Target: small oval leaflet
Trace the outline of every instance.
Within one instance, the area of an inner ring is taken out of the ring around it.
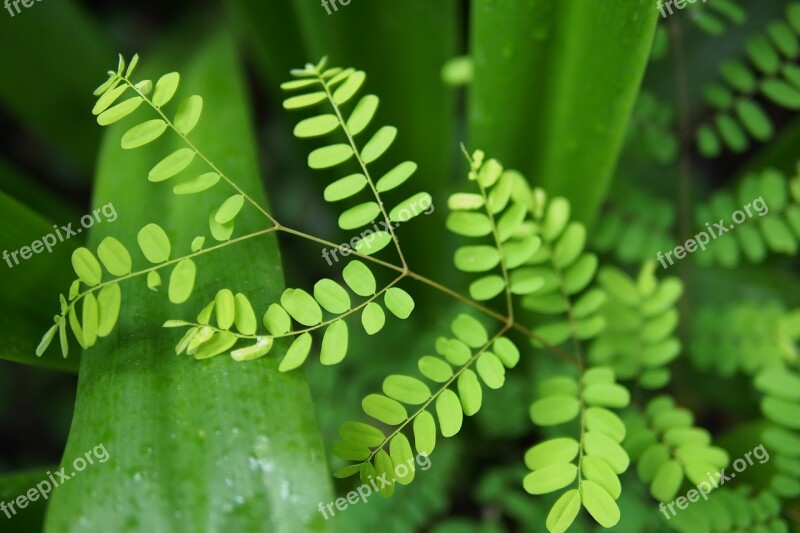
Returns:
[[[407,413],[405,407],[397,401],[382,395],[376,394],[371,394],[362,399],[362,408],[366,414],[388,425],[397,425],[403,422],[407,419]]]
[[[364,297],[368,297],[376,293],[376,281],[370,269],[363,263],[357,260],[352,260],[343,270],[343,277],[348,286],[358,295]]]
[[[190,259],[182,259],[174,268],[170,276],[168,295],[170,301],[175,304],[179,304],[188,300],[191,295],[194,286],[196,274],[196,264]]]
[[[83,341],[87,347],[94,346],[97,338],[99,317],[97,301],[93,293],[87,293],[83,300],[82,319]]]
[[[351,135],[354,136],[364,131],[373,118],[377,110],[379,103],[379,98],[374,95],[365,95],[358,103],[347,121],[346,126]]]
[[[343,360],[347,352],[348,344],[348,328],[347,323],[343,320],[337,320],[329,325],[326,329],[323,337],[320,354],[320,362],[324,365],[333,365],[337,364]]]
[[[469,287],[470,296],[477,301],[486,301],[494,298],[504,291],[505,287],[505,281],[500,275],[490,275],[481,278],[471,283]]]
[[[326,278],[318,281],[314,287],[314,297],[321,306],[327,311],[334,314],[340,314],[349,310],[351,304],[349,295],[343,287],[334,281]]]
[[[98,256],[107,270],[114,276],[123,276],[129,274],[132,268],[132,261],[130,255],[124,245],[119,241],[113,237],[105,237],[98,247]]]
[[[461,427],[463,420],[463,413],[460,402],[455,392],[449,389],[444,389],[436,400],[436,411],[439,422],[441,434],[445,437],[451,437],[458,433]]]
[[[413,298],[405,291],[397,287],[393,287],[388,289],[384,295],[384,303],[389,311],[399,318],[404,319],[408,318],[411,314],[415,306]]]
[[[317,104],[325,100],[326,96],[325,92],[315,92],[307,94],[295,96],[284,100],[283,105],[284,109],[289,110],[299,109]]]
[[[341,214],[338,220],[339,227],[344,230],[351,230],[359,228],[368,224],[374,220],[380,215],[380,208],[376,202],[366,202],[353,207],[347,210]]]
[[[96,118],[99,125],[104,126],[109,125],[118,121],[127,116],[139,107],[143,100],[140,96],[136,96],[124,101],[105,111]]]
[[[238,349],[231,352],[231,358],[238,362],[251,361],[260,358],[267,354],[271,349],[274,344],[273,338],[269,337],[259,337],[256,344]]]
[[[97,298],[99,317],[97,332],[98,337],[105,337],[109,335],[116,324],[119,314],[121,303],[121,290],[118,283],[113,283],[102,288],[99,293]]]
[[[415,419],[413,425],[413,430],[415,442],[415,447],[418,453],[424,455],[429,455],[434,451],[436,440],[436,425],[433,415],[427,411],[422,411]]]
[[[98,99],[92,110],[92,115],[99,115],[109,108],[128,88],[127,84],[123,84],[106,91]]]
[[[465,272],[484,272],[495,268],[500,262],[500,255],[496,248],[486,245],[477,245],[475,246],[463,246],[456,251],[454,258],[454,262],[457,268]]]
[[[437,383],[443,383],[447,381],[452,377],[453,373],[452,367],[446,361],[434,356],[424,356],[418,360],[418,366],[421,373],[426,377]]]
[[[49,346],[53,339],[60,325],[55,324],[45,333],[36,349],[35,353],[40,358]]]
[[[222,225],[229,223],[238,215],[244,204],[244,196],[240,194],[235,194],[226,199],[220,206],[216,212],[214,218],[216,222]]]
[[[182,101],[175,116],[174,123],[176,130],[182,134],[185,135],[192,131],[197,124],[201,115],[203,107],[203,100],[201,96],[197,95],[192,95]]]
[[[291,329],[291,319],[284,309],[279,304],[271,304],[265,313],[262,321],[264,325],[271,334],[275,336],[280,336],[285,334]]]
[[[471,416],[477,413],[480,409],[482,402],[482,390],[475,373],[470,369],[466,369],[458,378],[457,388],[461,401],[462,407],[466,416]]]
[[[378,231],[365,236],[356,243],[355,250],[360,253],[367,255],[371,255],[378,252],[390,244],[393,240],[391,234],[384,231]]]
[[[417,216],[432,207],[432,199],[429,193],[421,192],[412,196],[401,202],[390,211],[389,216],[390,220],[394,222],[405,222]]]
[[[475,348],[479,348],[488,342],[488,333],[484,326],[475,318],[465,314],[460,314],[453,321],[451,325],[451,329],[454,335],[470,347]]]
[[[361,71],[357,71],[349,76],[345,82],[334,92],[333,97],[334,102],[338,105],[342,105],[351,99],[358,91],[360,89],[366,78],[365,72]]]
[[[241,293],[237,293],[234,298],[235,315],[234,322],[237,330],[244,335],[254,335],[257,329],[257,320],[252,305],[246,296]]]
[[[396,473],[397,478],[397,482],[403,485],[408,485],[413,481],[415,470],[414,455],[407,437],[403,433],[398,433],[392,439],[390,443],[390,455],[393,463],[396,465],[402,464],[407,466],[405,475],[400,475]]]
[[[402,184],[417,171],[418,165],[411,161],[406,161],[398,165],[381,177],[376,184],[376,189],[380,192],[385,192],[394,189]]]
[[[168,126],[165,121],[161,119],[154,119],[142,123],[128,130],[123,136],[121,140],[121,147],[124,149],[133,149],[147,144],[153,141],[162,135]]]
[[[503,386],[505,379],[505,368],[497,357],[493,354],[489,352],[485,352],[478,359],[476,367],[479,375],[486,385],[492,389],[498,389]]]
[[[152,182],[158,182],[166,180],[176,175],[185,169],[193,160],[196,154],[195,150],[188,148],[181,148],[167,156],[154,167],[148,174],[148,180]]]
[[[363,174],[353,174],[340,179],[328,185],[324,191],[324,199],[329,202],[335,202],[352,196],[364,189],[368,182],[366,178]]]
[[[411,405],[419,405],[425,403],[431,396],[430,390],[426,384],[415,378],[402,375],[391,375],[384,380],[382,390],[387,396],[401,402]]]
[[[385,323],[385,314],[381,306],[374,302],[370,302],[363,310],[361,318],[363,327],[368,335],[374,335],[382,329]]]
[[[308,166],[313,169],[324,169],[333,167],[341,164],[349,160],[354,154],[352,147],[347,144],[336,144],[316,149],[308,155]]]
[[[172,72],[162,76],[157,82],[155,86],[152,102],[155,107],[160,107],[169,102],[172,98],[177,90],[180,80],[180,76],[178,72]]]
[[[215,240],[222,242],[229,240],[233,232],[235,221],[232,220],[224,224],[220,224],[216,219],[217,209],[213,210],[209,216],[209,225],[211,233]]]
[[[280,302],[283,307],[293,319],[305,326],[311,327],[319,324],[322,320],[322,311],[320,307],[311,295],[301,289],[286,289],[281,297]]]
[[[306,359],[312,347],[312,336],[308,333],[304,333],[297,337],[288,350],[279,367],[279,372],[287,372],[296,368],[302,365]]]
[[[147,285],[150,290],[157,291],[161,284],[161,278],[160,274],[156,271],[150,271],[147,276]]]
[[[323,136],[335,131],[339,127],[339,122],[336,116],[332,114],[325,114],[303,120],[296,125],[293,132],[296,137],[301,138],[309,138]]]
[[[227,330],[233,325],[235,317],[235,303],[233,293],[228,289],[220,289],[215,296],[215,309],[217,325],[220,329]]]
[[[390,126],[384,126],[376,132],[370,140],[364,147],[361,152],[362,159],[365,164],[369,164],[377,160],[380,156],[384,154],[395,140],[397,133],[397,128]]]
[[[89,249],[84,247],[80,247],[73,252],[71,259],[73,268],[79,279],[85,284],[90,287],[97,285],[102,280],[102,272],[101,267],[98,261]]]
[[[152,223],[143,227],[139,232],[137,236],[137,240],[142,251],[149,262],[156,264],[161,263],[168,260],[171,252],[171,245],[168,237],[165,231],[157,224]]]
[[[173,192],[178,195],[191,194],[201,192],[210,188],[219,182],[220,176],[214,172],[208,172],[179,184],[173,187]]]

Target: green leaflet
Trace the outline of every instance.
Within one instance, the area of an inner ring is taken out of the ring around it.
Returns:
[[[380,214],[380,208],[376,202],[366,202],[349,209],[340,215],[338,222],[339,227],[344,230],[351,230],[359,228],[368,224],[376,219]]]
[[[220,329],[227,330],[233,325],[235,318],[235,299],[233,293],[228,289],[221,289],[215,294],[214,308],[217,325]]]
[[[414,480],[415,462],[414,455],[407,437],[400,432],[392,438],[390,445],[390,456],[393,464],[398,465],[404,465],[407,467],[403,475],[397,474],[397,482],[403,485],[408,485]]]
[[[98,125],[106,126],[114,123],[124,118],[136,110],[143,101],[142,97],[136,96],[122,102],[101,113],[97,118]]]
[[[397,188],[410,178],[416,171],[418,166],[415,162],[407,161],[398,165],[381,177],[376,184],[376,189],[380,192],[385,192]]]
[[[486,301],[494,298],[503,292],[506,286],[503,278],[498,275],[490,275],[478,279],[470,284],[469,289],[470,296],[477,301]]]
[[[432,205],[432,199],[430,194],[422,192],[414,195],[399,203],[390,211],[389,216],[390,220],[398,223],[405,222],[417,216],[422,213]]]
[[[301,289],[286,289],[281,296],[280,302],[283,307],[294,320],[305,326],[314,326],[322,322],[322,311],[320,307],[311,295]]]
[[[570,463],[563,463],[546,466],[528,474],[523,481],[523,486],[528,493],[536,495],[549,493],[565,487],[573,482],[577,477],[577,466]]]
[[[296,137],[301,138],[308,138],[324,136],[336,130],[339,126],[338,118],[332,114],[326,114],[309,118],[302,121],[297,124],[293,132]]]
[[[348,198],[358,193],[366,187],[367,183],[366,177],[362,174],[353,174],[340,179],[327,186],[324,191],[324,199],[329,202],[334,202]]]
[[[231,352],[232,359],[238,362],[251,361],[264,356],[270,351],[275,341],[270,337],[259,337],[258,340],[255,344],[238,349]]]
[[[481,213],[461,212],[452,212],[448,217],[446,223],[447,228],[454,233],[464,236],[471,237],[482,237],[488,235],[492,232],[492,227],[490,219],[485,215]]]
[[[98,256],[103,265],[112,275],[117,277],[126,275],[131,272],[132,265],[132,261],[129,253],[123,244],[113,237],[105,237],[98,247]]]
[[[82,339],[87,347],[91,347],[95,345],[97,339],[99,319],[99,316],[97,300],[93,293],[89,293],[83,298],[81,328],[82,326]]]
[[[371,394],[364,398],[362,402],[362,407],[365,413],[379,421],[391,426],[399,425],[407,419],[406,409],[397,401],[382,395],[376,394]]]
[[[203,104],[203,100],[201,96],[197,95],[193,95],[182,101],[179,107],[174,120],[175,129],[181,134],[186,135],[192,131],[199,121],[202,112]]]
[[[216,218],[219,208],[215,208],[210,214],[209,219],[209,228],[215,240],[222,242],[229,240],[234,230],[234,219],[224,224],[217,222]]]
[[[326,99],[326,94],[323,92],[315,92],[309,94],[294,96],[286,99],[283,103],[284,109],[289,110],[299,109],[318,104]]]
[[[546,520],[546,528],[552,533],[563,533],[572,525],[581,507],[581,496],[577,488],[564,493],[556,502],[551,509]]]
[[[76,249],[72,255],[72,265],[75,272],[80,280],[87,285],[91,287],[99,284],[102,278],[102,271],[99,263],[91,251],[84,247]]]
[[[152,290],[157,290],[160,286],[162,282],[160,274],[156,271],[150,271],[147,276],[147,287]]]
[[[127,84],[122,84],[113,88],[109,87],[97,100],[92,110],[92,115],[100,115],[119,99],[121,96],[128,88]],[[119,83],[119,80],[111,77],[107,83]]]
[[[152,223],[143,227],[139,232],[137,236],[137,241],[143,253],[148,261],[155,264],[161,263],[168,260],[171,252],[171,245],[168,237],[165,231],[157,224]]]
[[[178,72],[172,72],[162,76],[156,83],[152,99],[153,106],[159,107],[163,106],[171,100],[177,90],[180,80],[180,76]]]
[[[476,246],[465,246],[458,249],[455,254],[454,259],[456,267],[465,272],[484,272],[495,268],[500,262],[500,255],[496,248],[485,245],[478,245]]]
[[[376,112],[379,105],[379,98],[374,95],[366,95],[357,103],[346,123],[347,130],[354,136],[364,131],[370,123]]]
[[[479,411],[482,404],[482,389],[475,373],[470,369],[466,369],[458,378],[457,385],[458,395],[460,399],[463,411],[466,416],[471,416],[475,414]]]
[[[366,144],[361,151],[361,158],[365,164],[369,164],[377,160],[387,151],[394,141],[397,135],[397,128],[390,126],[384,126],[378,130]]]
[[[148,180],[152,182],[158,182],[166,180],[173,177],[185,169],[193,161],[196,154],[195,150],[188,148],[181,148],[167,156],[152,168],[148,175]]]
[[[142,123],[132,128],[125,133],[121,140],[121,145],[123,149],[133,149],[147,144],[155,140],[161,136],[167,128],[166,122],[161,119],[154,119]]]
[[[194,287],[196,272],[196,264],[189,258],[179,261],[171,273],[169,282],[168,295],[169,299],[172,303],[179,304],[188,300]]]
[[[245,295],[241,293],[237,293],[234,297],[234,324],[239,332],[244,335],[254,335],[257,329],[257,320],[251,303]]]
[[[436,401],[436,411],[439,422],[441,432],[443,437],[450,437],[458,433],[461,427],[463,419],[463,411],[458,396],[452,391],[446,388],[439,396]]]
[[[60,325],[56,324],[49,328],[42,338],[35,351],[36,355],[40,358],[47,349],[52,341]]]
[[[370,302],[364,309],[361,316],[362,325],[368,335],[373,335],[380,331],[385,324],[385,314],[381,306],[374,302]]]
[[[195,253],[201,250],[202,249],[205,242],[205,237],[203,236],[198,236],[192,240],[192,242],[190,246],[192,252]]]
[[[271,334],[275,336],[283,335],[290,331],[291,327],[291,319],[287,312],[278,304],[271,304],[265,313],[262,321],[264,325]]]
[[[370,234],[357,242],[355,248],[356,251],[363,254],[370,255],[376,253],[389,245],[392,241],[392,237],[390,233],[383,231],[379,231]]]
[[[308,161],[309,167],[313,169],[327,169],[341,164],[349,160],[354,154],[353,150],[350,145],[344,144],[337,144],[317,149],[309,154]]]
[[[596,521],[604,527],[609,528],[615,525],[620,520],[620,511],[614,499],[597,483],[586,479],[581,485],[580,492],[583,505]]]
[[[397,317],[404,320],[410,316],[415,306],[413,298],[405,291],[396,287],[392,287],[387,290],[384,295],[384,303],[387,308],[391,312]]]
[[[309,333],[303,333],[294,340],[280,364],[279,369],[280,372],[287,372],[302,366],[310,352],[313,340]]]
[[[411,377],[400,375],[393,375],[386,378],[383,383],[383,391],[385,395],[400,402],[412,405],[419,405],[425,403],[431,396],[430,389],[421,381]]]
[[[329,325],[326,329],[323,338],[320,355],[320,360],[323,365],[333,365],[337,364],[343,360],[347,352],[348,344],[348,326],[344,320],[337,320]]]
[[[424,376],[433,381],[441,383],[448,381],[453,374],[452,367],[444,361],[433,356],[424,356],[418,362],[418,366],[420,371]]]
[[[363,263],[357,260],[353,260],[346,265],[342,273],[345,281],[350,289],[358,295],[364,297],[368,297],[374,295],[376,290],[376,281],[370,269]]]
[[[118,282],[104,286],[99,292],[97,298],[98,311],[99,315],[97,330],[98,337],[106,337],[111,333],[118,320],[121,304],[121,290]],[[62,346],[66,346],[66,342],[62,342]]]
[[[423,411],[414,419],[413,430],[415,441],[415,447],[419,454],[430,455],[435,447],[436,437],[436,427],[433,415],[427,411]]]
[[[478,374],[487,386],[492,389],[498,389],[502,387],[505,381],[505,368],[499,359],[493,353],[485,352],[478,358],[476,366]]]
[[[240,212],[244,204],[244,196],[240,194],[235,194],[226,199],[217,210],[214,215],[214,220],[218,223],[222,225],[230,223]]]
[[[365,72],[361,71],[357,71],[350,75],[347,79],[333,94],[333,101],[338,105],[342,105],[351,99],[359,90],[363,84],[366,78]]]
[[[215,172],[208,172],[195,177],[174,186],[173,191],[176,195],[192,194],[204,191],[212,187],[218,183],[221,177]]]
[[[350,296],[343,287],[334,281],[326,278],[318,281],[314,287],[314,297],[321,307],[327,311],[334,314],[341,314],[349,310],[351,305]]]

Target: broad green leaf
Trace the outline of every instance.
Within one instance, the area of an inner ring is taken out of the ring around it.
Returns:
[[[338,220],[339,227],[344,230],[351,230],[359,228],[368,224],[378,218],[381,212],[377,203],[373,202],[367,202],[355,206],[347,210],[341,214]]]
[[[477,301],[486,301],[494,298],[504,291],[505,287],[505,281],[500,275],[490,275],[481,278],[471,283],[469,287],[470,296]]]
[[[367,183],[366,177],[362,174],[353,174],[340,179],[327,186],[324,191],[324,199],[329,202],[335,202],[352,196],[363,190]]]
[[[99,320],[99,316],[97,300],[93,293],[89,293],[85,295],[82,304],[82,327],[83,341],[87,347],[91,347],[95,345],[97,337]]]
[[[194,287],[196,272],[196,265],[192,260],[187,258],[180,261],[173,270],[170,276],[168,295],[170,301],[175,304],[183,303],[188,300]]]
[[[199,193],[210,188],[219,183],[220,177],[216,172],[208,172],[210,173],[205,173],[178,184],[173,187],[173,192],[178,195]]]
[[[98,247],[98,256],[105,267],[112,275],[117,277],[126,275],[131,273],[132,263],[130,255],[123,244],[113,237],[105,237]]]
[[[548,514],[546,522],[546,527],[550,533],[562,533],[568,530],[574,521],[581,507],[581,496],[578,489],[573,489],[564,493],[555,503]]]
[[[201,96],[197,95],[193,95],[183,100],[179,106],[174,121],[175,128],[180,134],[187,135],[196,127],[201,115],[203,107],[203,100]]]
[[[226,199],[215,213],[214,218],[216,222],[222,225],[229,223],[239,214],[244,204],[244,196],[240,194],[235,194]]]
[[[569,396],[557,395],[541,399],[535,402],[531,405],[530,412],[531,419],[536,425],[543,426],[549,426],[562,424],[571,421],[578,415],[580,408],[579,401],[575,398]]]
[[[562,437],[548,440],[537,445],[529,449],[524,456],[524,460],[527,467],[532,470],[536,470],[553,465],[570,463],[578,456],[579,450],[579,444],[575,439],[571,438]]]
[[[430,455],[435,448],[436,438],[436,427],[433,415],[427,411],[423,411],[416,416],[413,425],[413,430],[415,441],[415,447],[418,454],[426,455]]]
[[[251,304],[248,298],[243,293],[237,293],[234,297],[234,322],[237,330],[244,335],[254,335],[257,329],[257,320]]]
[[[305,326],[312,327],[322,322],[322,311],[320,307],[311,295],[301,289],[286,289],[281,297],[280,303],[293,319]]]
[[[366,414],[390,426],[398,425],[405,421],[408,417],[405,407],[397,401],[382,395],[376,394],[371,394],[362,399],[362,408]]]
[[[385,314],[381,306],[374,302],[370,302],[364,309],[361,315],[362,324],[365,330],[368,335],[373,335],[380,331],[385,324]]]
[[[97,334],[100,337],[105,337],[110,334],[117,322],[119,315],[121,303],[121,290],[118,283],[115,283],[104,286],[98,293],[97,300],[99,317],[98,321]]]
[[[376,184],[376,188],[378,192],[386,192],[400,186],[417,171],[418,166],[415,162],[407,161],[398,165],[381,177]]]
[[[505,381],[505,368],[498,358],[493,353],[485,352],[478,358],[476,367],[477,371],[481,378],[488,387],[492,389],[498,389],[502,387]]]
[[[337,320],[329,325],[325,331],[322,342],[320,356],[320,360],[323,365],[333,365],[337,364],[343,360],[347,352],[348,346],[348,326],[344,320]]]
[[[167,127],[166,121],[160,119],[152,119],[133,127],[124,134],[121,141],[121,145],[123,149],[133,149],[147,144],[157,139],[163,134]]]
[[[47,349],[51,343],[60,325],[55,324],[45,333],[37,347],[35,352],[37,356],[41,357]]]
[[[452,377],[453,373],[452,367],[446,361],[434,356],[424,356],[418,360],[418,368],[423,375],[431,380],[439,383],[443,383],[447,381]]]
[[[308,166],[313,169],[325,169],[339,165],[349,160],[354,154],[352,147],[347,144],[336,144],[316,149],[308,155]]]
[[[345,281],[350,289],[359,296],[366,297],[374,295],[376,290],[376,281],[370,269],[363,263],[357,260],[353,260],[344,268],[342,273]]]
[[[405,222],[421,214],[431,207],[432,203],[432,198],[428,193],[422,192],[414,195],[399,203],[390,211],[389,216],[390,220],[397,223]]]
[[[415,470],[415,459],[409,441],[403,433],[399,433],[392,438],[390,445],[390,455],[395,467],[394,471],[396,475],[397,482],[403,485],[408,485],[413,481]],[[406,469],[405,474],[398,473],[399,465],[405,465]]]
[[[384,126],[376,132],[372,138],[368,141],[361,151],[361,159],[365,164],[369,164],[375,161],[383,155],[393,143],[397,135],[397,128],[390,126]]]
[[[291,319],[286,311],[279,304],[271,304],[265,313],[263,319],[263,324],[272,335],[279,336],[286,334],[291,328]]]
[[[461,405],[457,395],[451,389],[445,389],[439,395],[436,401],[436,411],[442,436],[447,437],[453,436],[459,432],[463,421],[463,413]]]
[[[102,276],[102,270],[99,262],[88,248],[80,247],[75,250],[72,255],[72,263],[73,269],[81,281],[88,286],[92,287],[100,283]]]
[[[620,516],[619,508],[614,500],[602,486],[595,482],[590,480],[584,480],[581,484],[580,492],[583,505],[594,519],[602,526],[606,528],[611,528],[619,522]]]
[[[228,289],[221,289],[216,293],[214,301],[215,303],[214,308],[217,325],[220,329],[227,330],[234,324],[235,316],[235,299],[233,293]]]
[[[173,177],[185,169],[194,159],[196,152],[190,148],[180,148],[167,156],[152,168],[148,175],[148,180],[152,182],[158,182],[166,180]]]
[[[299,109],[312,106],[324,101],[327,98],[325,92],[321,92],[312,93],[290,97],[283,101],[283,106],[285,110],[292,110]]]
[[[405,319],[410,316],[415,306],[413,298],[405,291],[396,287],[392,287],[387,290],[384,295],[384,303],[387,309],[400,319]]]
[[[137,109],[143,100],[140,96],[135,96],[116,105],[106,110],[97,117],[98,124],[102,126],[106,126],[114,123],[124,118]]]
[[[569,463],[562,463],[548,466],[537,470],[526,475],[523,481],[523,487],[528,493],[536,495],[549,493],[565,487],[573,482],[577,478],[578,469],[576,465]]]
[[[486,245],[477,245],[475,246],[464,246],[458,249],[455,254],[454,259],[455,266],[460,270],[467,272],[484,272],[492,269],[499,265],[500,261],[500,255],[496,248]]]
[[[431,392],[427,385],[421,381],[412,377],[401,375],[391,375],[384,380],[382,389],[385,395],[403,403],[411,405],[419,405],[425,403],[431,396]]]
[[[459,376],[457,382],[457,387],[463,411],[466,416],[471,416],[477,413],[480,409],[482,402],[482,388],[475,373],[470,369],[465,369]]]
[[[377,110],[379,103],[379,98],[374,95],[366,95],[359,100],[352,113],[347,121],[346,126],[351,135],[355,136],[364,131],[371,121]]]
[[[350,75],[347,79],[333,94],[333,100],[337,105],[341,105],[347,102],[356,94],[363,84],[366,78],[365,72],[361,71],[357,71]]]
[[[161,227],[154,223],[150,223],[142,228],[137,235],[137,240],[142,251],[148,261],[155,264],[161,263],[168,260],[171,252],[171,246],[170,241],[166,233]]]
[[[349,294],[339,284],[332,280],[326,278],[318,281],[314,287],[314,297],[321,307],[327,311],[334,314],[341,314],[349,310],[351,304]]]
[[[306,119],[298,123],[294,129],[294,135],[299,138],[309,138],[323,136],[335,131],[339,126],[338,118],[332,114],[325,114]]]
[[[252,361],[262,357],[268,353],[274,344],[273,338],[269,337],[259,337],[256,343],[251,345],[240,348],[231,352],[232,359],[238,362]]]
[[[178,72],[172,72],[161,76],[156,83],[152,99],[153,106],[159,107],[163,106],[171,100],[177,90],[180,80],[180,76]]]
[[[491,222],[486,214],[458,211],[449,214],[446,223],[446,227],[451,231],[459,235],[470,237],[482,237],[491,234],[492,230]]]
[[[475,318],[465,314],[461,314],[451,323],[451,329],[453,334],[469,346],[473,348],[480,348],[488,342],[488,333],[485,327]]]
[[[299,367],[304,363],[310,352],[312,345],[312,336],[308,333],[303,333],[297,337],[287,351],[279,367],[279,372],[287,372],[295,369]]]

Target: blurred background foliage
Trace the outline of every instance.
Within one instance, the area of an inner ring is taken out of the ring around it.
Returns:
[[[602,257],[635,275],[642,261],[684,239],[695,225],[692,207],[707,201],[711,191],[733,187],[746,172],[772,166],[788,177],[795,176],[800,115],[754,94],[775,126],[770,142],[751,142],[747,149],[704,159],[695,144],[695,130],[715,113],[704,97],[705,86],[719,79],[718,65],[728,58],[745,58],[744,43],[774,20],[784,20],[787,2],[714,0],[726,8],[681,11],[661,21],[653,2],[634,0],[436,0],[355,0],[329,16],[316,0],[254,2],[250,0],[141,2],[44,1],[12,18],[0,11],[0,244],[11,251],[39,237],[53,224],[74,221],[89,209],[101,132],[90,112],[93,91],[118,54],[149,56],[196,45],[221,27],[234,36],[247,78],[263,181],[277,216],[291,225],[339,242],[334,215],[318,194],[326,180],[312,175],[304,164],[307,147],[291,138],[292,123],[280,106],[279,86],[289,70],[329,54],[332,64],[359,67],[367,72],[369,91],[381,96],[381,117],[401,131],[395,151],[420,163],[420,180],[438,203],[436,213],[401,228],[400,237],[411,252],[409,261],[420,273],[464,287],[449,261],[456,243],[444,233],[444,198],[462,181],[465,168],[458,144],[481,148],[552,192],[568,195]],[[557,361],[531,348],[502,390],[486,396],[484,409],[467,423],[462,435],[442,445],[417,483],[386,501],[377,498],[342,513],[342,531],[412,531],[425,528],[436,532],[540,530],[551,501],[521,492],[521,456],[535,437],[527,412],[539,381],[556,373]],[[81,241],[72,239],[49,256],[36,256],[17,270],[1,266],[3,358],[0,371],[0,500],[41,473],[18,472],[58,463],[69,430],[76,385],[77,349],[65,363],[53,353],[35,361],[32,350],[49,321],[56,295],[67,286],[68,255]],[[676,363],[673,395],[731,451],[754,438],[758,410],[747,378],[707,353],[718,348],[713,332],[720,318],[710,307],[743,317],[764,302],[778,301],[779,314],[799,306],[795,260],[771,257],[769,271],[745,263],[736,269],[702,269],[687,259],[676,268],[687,284],[680,331],[690,354]],[[330,445],[341,422],[357,415],[361,397],[377,388],[386,374],[407,372],[447,326],[455,310],[445,298],[423,294],[416,319],[390,328],[378,338],[358,338],[345,362],[332,371],[311,363],[307,373],[324,442]],[[646,488],[631,471],[623,479],[621,531],[656,531],[664,527]],[[317,248],[281,241],[281,252],[288,285],[303,286],[330,273]],[[38,527],[42,506],[28,511],[24,529]],[[594,530],[588,520],[576,523],[576,531]]]

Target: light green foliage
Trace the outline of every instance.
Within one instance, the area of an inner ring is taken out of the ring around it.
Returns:
[[[624,380],[634,380],[644,389],[657,389],[663,387],[670,381],[671,371],[665,367],[681,353],[681,344],[675,335],[679,317],[677,303],[683,292],[682,282],[677,277],[669,277],[660,281],[655,278],[656,263],[650,262],[643,266],[636,281],[615,267],[603,267],[597,276],[604,293],[588,293],[580,303],[591,309],[599,302],[600,312],[608,326],[593,342],[588,353],[589,359],[594,365],[605,365],[613,368],[618,378]],[[577,304],[575,309],[581,310]]]
[[[532,471],[523,479],[523,488],[532,495],[547,494],[566,489],[551,508],[546,521],[547,529],[553,533],[566,531],[576,518],[582,505],[601,526],[608,528],[616,525],[620,518],[620,511],[616,501],[621,493],[620,475],[628,468],[630,462],[627,454],[620,444],[626,436],[625,424],[611,409],[623,409],[630,401],[630,394],[626,388],[616,383],[613,371],[607,367],[597,367],[583,372],[579,381],[564,377],[553,378],[540,384],[539,399],[531,405],[530,414],[534,424],[541,426],[560,426],[581,419],[575,436],[551,438],[530,448],[525,455],[525,464]]]
[[[800,69],[796,64],[800,51],[798,40],[800,33],[800,4],[791,1],[786,8],[786,21],[774,21],[767,28],[766,34],[756,34],[745,42],[747,61],[727,60],[720,65],[719,71],[723,81],[706,86],[704,93],[707,103],[715,109],[715,117],[700,126],[697,132],[697,142],[700,152],[707,157],[718,157],[724,147],[736,152],[744,152],[750,145],[750,138],[760,141],[770,140],[774,134],[774,127],[770,118],[760,104],[753,100],[752,95],[758,89],[763,96],[773,104],[791,110],[800,109]]]
[[[761,371],[754,379],[755,388],[764,394],[761,403],[761,411],[770,423],[762,434],[763,444],[773,457],[772,461],[776,470],[770,482],[770,490],[783,499],[792,499],[800,496],[800,427],[800,375],[795,369],[777,366]]]
[[[669,527],[681,533],[710,533],[714,531],[788,531],[789,526],[781,515],[781,505],[777,496],[768,490],[757,493],[747,487],[728,488],[724,486],[714,491],[714,496],[707,499],[700,498],[697,502],[692,503],[684,510],[679,511],[673,518],[670,513]]]
[[[651,496],[663,502],[672,501],[678,494],[685,479],[696,485],[702,482],[708,482],[708,472],[717,472],[722,468],[729,464],[729,456],[725,450],[711,445],[711,434],[706,430],[694,426],[694,417],[690,410],[676,406],[672,397],[664,395],[650,401],[643,413],[633,413],[625,422],[628,429],[628,435],[625,441],[625,447],[631,457],[637,464],[637,474],[642,481],[650,485]]]

